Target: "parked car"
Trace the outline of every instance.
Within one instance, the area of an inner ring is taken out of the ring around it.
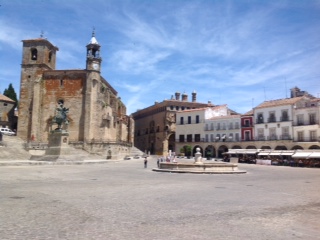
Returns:
[[[8,128],[0,128],[0,132],[4,135],[7,135],[12,136],[17,134],[10,129]]]

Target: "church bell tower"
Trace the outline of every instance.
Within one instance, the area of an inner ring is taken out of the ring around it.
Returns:
[[[55,70],[56,64],[56,53],[59,49],[50,42],[41,34],[40,38],[26,40],[22,40],[23,44],[23,52],[21,68],[20,93],[19,108],[18,130],[17,135],[21,138],[27,141],[37,141],[38,137],[37,133],[40,132],[36,129],[40,126],[39,120],[41,95],[41,88],[43,72],[47,70]]]
[[[85,91],[85,105],[86,113],[85,111],[84,129],[84,133],[86,138],[90,139],[94,138],[94,129],[96,118],[95,120],[96,110],[95,105],[98,100],[99,96],[99,92],[101,79],[100,70],[101,72],[101,62],[102,60],[100,56],[100,46],[95,36],[95,31],[93,30],[91,39],[86,47],[87,51],[86,62],[86,67],[87,75]]]
[[[93,30],[91,39],[88,45],[86,46],[87,50],[87,55],[86,68],[87,70],[100,72],[101,68],[101,62],[102,60],[100,56],[100,46],[98,42],[95,37],[95,31]]]

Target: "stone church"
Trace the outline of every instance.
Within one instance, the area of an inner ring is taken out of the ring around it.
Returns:
[[[23,53],[21,73],[19,112],[17,135],[28,143],[47,143],[50,132],[55,127],[52,122],[57,106],[62,104],[65,108],[69,108],[68,117],[69,124],[62,127],[67,128],[69,135],[69,144],[93,153],[101,152],[102,153],[107,152],[109,156],[115,154],[115,152],[128,151],[133,142],[133,119],[126,115],[126,107],[118,96],[116,91],[101,75],[101,65],[102,59],[100,55],[100,46],[93,31],[91,40],[87,45],[84,54],[86,58],[86,68],[82,70],[56,70],[56,54],[59,49],[46,39],[42,37],[35,39],[23,40]]]

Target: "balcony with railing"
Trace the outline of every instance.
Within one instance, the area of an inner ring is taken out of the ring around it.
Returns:
[[[266,139],[267,138],[263,135],[259,135],[255,137],[255,141],[265,141]]]
[[[293,122],[293,126],[302,126],[313,125],[317,125],[319,121],[317,120],[313,120],[307,121],[303,120],[299,120],[295,122]]]
[[[214,127],[206,126],[204,127],[204,131],[214,131]]]
[[[184,125],[193,124],[197,124],[204,123],[204,120],[198,120],[200,121],[194,120],[190,121],[186,121],[180,122],[182,121],[177,122],[176,125]]]
[[[292,140],[295,142],[320,142],[320,137],[299,137]]]
[[[254,141],[268,141],[285,140],[292,140],[292,136],[290,135],[284,134],[286,135],[272,135],[268,136],[260,135],[255,137]]]
[[[267,136],[267,140],[271,141],[276,140],[278,140],[278,136],[276,135],[270,135],[272,136]]]
[[[183,142],[185,143],[200,142],[209,142],[211,141],[206,141],[206,139],[204,138],[189,138],[187,139],[176,139],[176,142],[181,142],[179,143]]]
[[[264,123],[264,119],[262,118],[257,118],[256,120],[256,124],[263,124]]]
[[[254,139],[250,137],[245,137],[245,138],[240,141],[254,141]]]
[[[207,138],[209,139],[204,138],[200,138],[182,139],[177,139],[174,141],[181,143],[187,143],[204,142],[208,143],[221,142],[236,142],[245,141],[238,138],[232,138],[226,137],[227,138],[217,137],[213,139]],[[251,140],[245,140],[248,141],[253,141]]]
[[[268,123],[276,122],[276,118],[274,117],[269,117],[268,119]]]
[[[292,136],[287,134],[283,134],[285,135],[279,135],[279,140],[292,140]]]
[[[281,116],[280,119],[280,121],[290,121],[289,117],[287,116]]]

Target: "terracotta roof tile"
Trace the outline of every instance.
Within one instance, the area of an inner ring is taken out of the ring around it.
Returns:
[[[243,116],[249,116],[253,115],[253,109],[251,109],[251,110],[243,114]]]
[[[3,101],[15,103],[15,101],[4,95],[0,94],[0,101]]]
[[[303,96],[301,97],[290,98],[282,99],[272,100],[270,101],[266,101],[262,103],[256,107],[254,108],[256,109],[272,107],[286,105],[292,105],[299,101],[300,100],[304,98]]]

